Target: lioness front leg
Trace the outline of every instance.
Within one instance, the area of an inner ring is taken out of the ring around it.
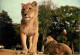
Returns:
[[[29,53],[32,47],[32,37],[34,36],[30,36],[29,39],[29,49],[28,51]]]
[[[21,37],[22,49],[27,52],[27,48],[26,41],[27,39],[26,34],[25,34],[21,32],[20,34],[21,36],[19,37]]]
[[[37,50],[37,46],[38,38],[38,33],[37,33],[31,38],[33,39],[32,41],[32,45],[31,52],[34,54],[32,55],[36,55]]]

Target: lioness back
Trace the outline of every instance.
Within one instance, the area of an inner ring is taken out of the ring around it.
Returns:
[[[67,53],[70,54],[72,54],[72,52],[71,48],[67,45],[63,43],[58,43],[64,48],[62,50]]]

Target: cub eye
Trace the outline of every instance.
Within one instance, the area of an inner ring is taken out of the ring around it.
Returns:
[[[28,8],[31,9],[33,8]]]

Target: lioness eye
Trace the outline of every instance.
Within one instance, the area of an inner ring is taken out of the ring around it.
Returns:
[[[26,9],[21,9],[24,10]]]
[[[31,9],[30,7],[29,9]]]

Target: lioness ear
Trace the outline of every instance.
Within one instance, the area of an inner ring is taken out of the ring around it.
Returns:
[[[32,4],[32,6],[37,6],[37,2],[35,1],[33,1]]]
[[[24,6],[26,4],[23,3],[20,5]]]

